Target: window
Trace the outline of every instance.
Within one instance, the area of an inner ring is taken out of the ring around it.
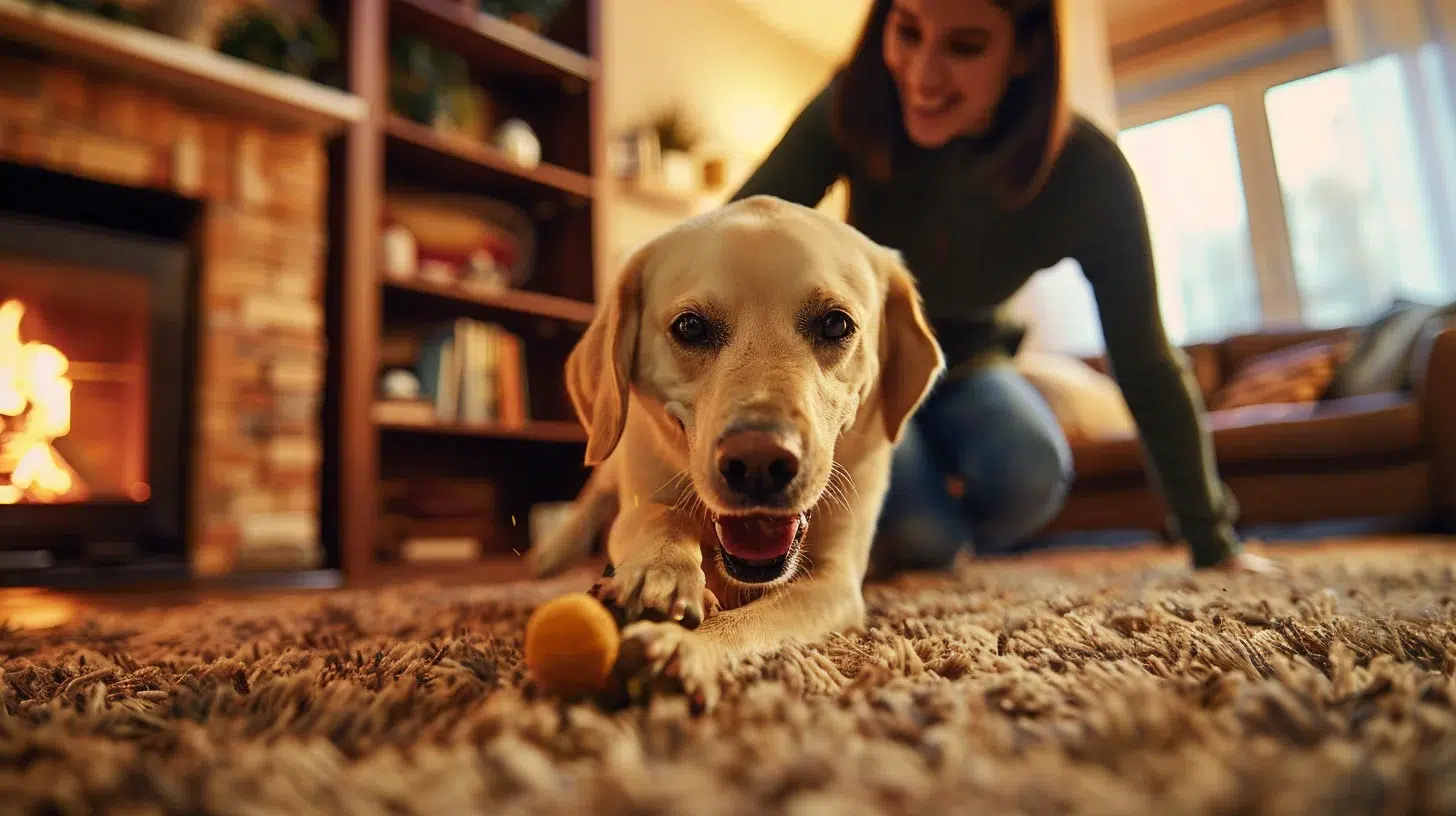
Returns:
[[[1213,340],[1256,328],[1260,321],[1259,295],[1233,121],[1228,107],[1222,104],[1209,106],[1122,131],[1118,141],[1138,179],[1144,199],[1159,280],[1160,301],[1166,329],[1172,342],[1183,344]]]
[[[1387,309],[1395,298],[1442,304],[1456,297],[1456,133],[1450,109],[1450,86],[1439,59],[1429,53],[1398,54],[1337,68],[1327,48],[1315,47],[1166,93],[1142,96],[1119,111],[1124,127],[1117,139],[1138,177],[1148,213],[1166,327],[1171,338],[1182,344],[1218,339],[1264,326],[1297,323],[1315,327],[1359,326]]]
[[[1358,66],[1340,68],[1271,87],[1264,99],[1289,236],[1292,262],[1304,322],[1321,327],[1345,326],[1362,321],[1397,297],[1436,302],[1450,295],[1450,281],[1440,272],[1438,234],[1431,198],[1424,188],[1416,124],[1401,57],[1392,54]]]

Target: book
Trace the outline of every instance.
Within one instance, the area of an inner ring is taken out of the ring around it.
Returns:
[[[449,323],[424,328],[416,340],[392,335],[385,344],[390,367],[404,367],[401,363],[413,349],[414,356],[412,366],[420,382],[421,400],[432,406],[436,421],[476,424],[495,423],[520,427],[530,420],[525,348],[521,338],[496,323],[461,317]]]
[[[408,563],[443,563],[470,562],[478,560],[483,555],[479,539],[467,536],[457,537],[423,538],[409,538],[400,542],[399,551],[401,560]]]

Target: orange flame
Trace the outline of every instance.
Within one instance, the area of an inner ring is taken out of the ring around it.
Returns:
[[[21,342],[20,323],[26,307],[17,300],[6,300],[0,307],[0,475],[9,474],[9,485],[0,485],[0,504],[13,504],[23,501],[53,502],[65,497],[75,488],[72,472],[53,447],[53,441],[70,433],[72,380],[66,377],[71,361],[55,347],[34,341]]]

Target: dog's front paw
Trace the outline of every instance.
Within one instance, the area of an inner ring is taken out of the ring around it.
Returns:
[[[618,671],[624,674],[628,687],[635,685],[652,686],[662,682],[686,695],[694,709],[701,712],[711,710],[716,704],[720,695],[719,675],[721,667],[720,653],[705,635],[671,622],[638,621],[624,629]]]
[[[658,559],[638,561],[629,559],[598,581],[592,592],[601,600],[620,609],[628,623],[642,620],[675,621],[690,629],[696,628],[705,618],[718,611],[718,600],[706,586],[706,580],[701,567],[687,560],[670,560]]]

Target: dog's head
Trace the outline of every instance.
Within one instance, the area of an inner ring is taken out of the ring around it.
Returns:
[[[685,451],[691,485],[715,521],[725,575],[742,583],[769,584],[793,575],[808,515],[829,489],[836,466],[836,441],[873,411],[880,417],[877,427],[892,444],[943,369],[943,357],[924,317],[914,281],[897,254],[845,224],[814,209],[763,196],[744,199],[684,223],[645,244],[629,258],[613,290],[567,361],[567,385],[575,408],[588,433],[586,463],[595,465],[613,452],[624,430],[629,394],[636,393],[657,433]]]

